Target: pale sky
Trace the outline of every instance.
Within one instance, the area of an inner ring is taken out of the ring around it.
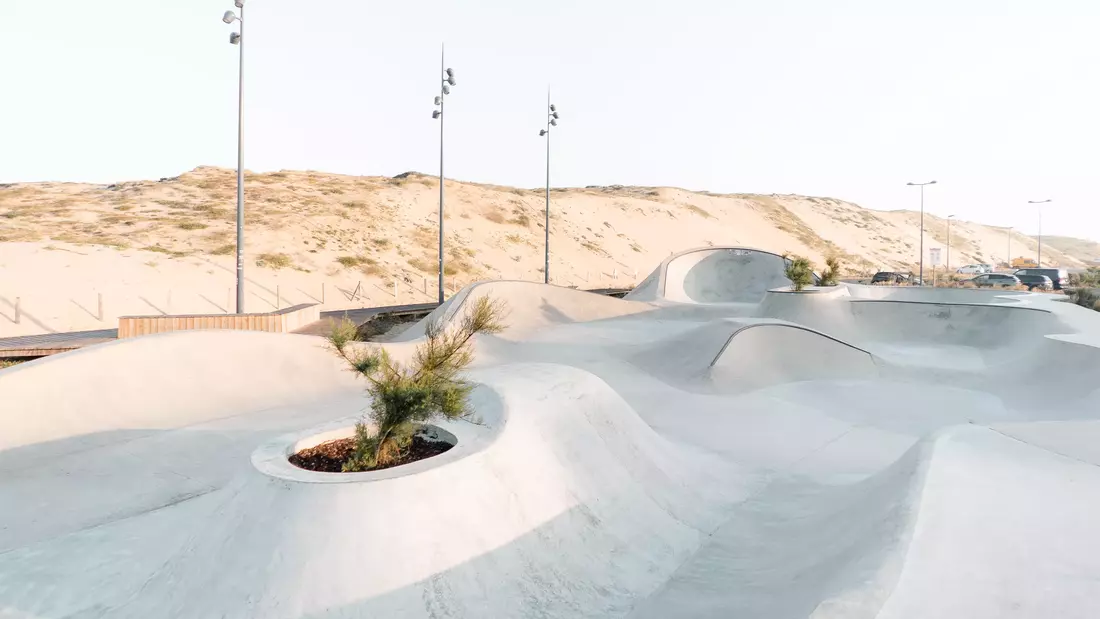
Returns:
[[[918,193],[906,181],[939,180],[927,193],[927,212],[1036,232],[1035,210],[1026,201],[1052,198],[1043,213],[1043,233],[1100,238],[1100,3],[1095,0],[751,0],[478,0],[250,0],[246,6],[245,91],[246,169],[309,169],[350,174],[391,175],[409,170],[438,173],[438,121],[431,120],[442,40],[459,83],[447,101],[447,177],[536,188],[544,183],[544,142],[538,137],[549,83],[562,116],[553,144],[553,185],[666,185],[719,192],[794,193],[841,198],[875,209],[918,208]],[[237,49],[228,43],[230,28],[219,20],[233,0],[0,0],[0,181],[114,181],[172,176],[201,165],[235,166]]]

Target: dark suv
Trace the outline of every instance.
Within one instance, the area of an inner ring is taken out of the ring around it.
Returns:
[[[1015,275],[1021,284],[1026,286],[1030,290],[1037,288],[1045,290],[1053,290],[1053,283],[1050,277],[1043,275],[1035,275],[1018,272]]]
[[[873,277],[870,283],[872,284],[886,283],[890,284],[917,283],[912,281],[913,277],[911,274],[907,274],[896,272],[877,272]]]
[[[1064,286],[1069,286],[1068,273],[1066,269],[1037,267],[1033,268],[1028,268],[1020,269],[1015,272],[1016,276],[1029,275],[1040,275],[1049,277],[1055,290],[1062,290]],[[1023,281],[1023,277],[1019,278]]]

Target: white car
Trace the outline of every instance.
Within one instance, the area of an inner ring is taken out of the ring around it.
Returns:
[[[972,265],[967,265],[960,268],[955,271],[959,274],[982,274],[987,272],[985,269],[984,265],[974,264],[970,264]]]

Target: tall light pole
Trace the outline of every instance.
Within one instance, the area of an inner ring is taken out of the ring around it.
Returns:
[[[910,182],[906,185],[913,186],[920,186],[920,251],[919,268],[920,272],[919,276],[922,286],[924,285],[923,278],[923,262],[924,254],[923,249],[924,227],[924,187],[927,185],[936,184],[937,181],[933,180],[925,183],[918,183]]]
[[[230,43],[239,47],[238,108],[238,150],[237,173],[237,205],[236,282],[236,314],[244,313],[244,272],[243,268],[244,260],[243,252],[244,236],[244,197],[243,174],[243,22],[244,0],[235,0],[234,4],[241,12],[240,18],[231,10],[224,12],[222,21],[227,24],[231,24],[235,21],[240,23],[240,32],[232,32],[229,39]]]
[[[1041,267],[1041,251],[1042,229],[1042,207],[1038,205],[1038,229],[1037,262],[1037,267]],[[1039,205],[1052,202],[1049,198],[1045,200],[1037,201],[1028,201],[1029,204]]]
[[[545,252],[544,275],[544,283],[549,284],[549,266],[550,262],[549,247],[549,225],[550,203],[550,138],[551,128],[557,125],[557,119],[560,118],[555,105],[551,103],[549,86],[548,89],[547,108],[547,115],[546,128],[540,130],[539,136],[545,136],[546,140],[546,185],[545,218]]]
[[[441,88],[440,95],[436,96],[434,101],[438,109],[433,111],[432,118],[440,120],[440,155],[439,178],[439,201],[438,226],[439,230],[438,249],[438,301],[441,305],[445,301],[444,277],[444,127],[443,110],[445,97],[450,94],[450,87],[456,85],[453,69],[444,67],[444,47],[441,45]]]
[[[946,271],[950,274],[950,264],[951,242],[951,227],[952,219],[956,216],[952,214],[947,217],[947,250]]]

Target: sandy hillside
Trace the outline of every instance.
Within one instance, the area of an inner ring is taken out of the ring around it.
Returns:
[[[235,172],[202,166],[179,177],[108,185],[45,183],[0,185],[0,336],[112,327],[118,315],[229,312],[234,266]],[[916,269],[919,214],[909,211],[877,212],[837,199],[783,195],[711,194],[678,189],[612,186],[552,190],[551,278],[554,283],[587,288],[635,283],[671,252],[702,245],[737,244],[808,256],[819,265],[830,252],[841,255],[850,271],[865,273],[884,268]],[[435,299],[438,180],[415,172],[393,178],[286,171],[246,175],[246,240],[247,311],[268,311],[278,306],[324,300],[325,309],[426,301]],[[448,288],[487,278],[542,280],[544,191],[447,181],[446,220]],[[952,227],[952,265],[1003,260],[1009,243],[1006,229],[956,221]],[[927,247],[943,247],[948,236],[944,220],[926,215]],[[1079,267],[1085,257],[1066,254],[1044,244],[1044,261]],[[1013,255],[1035,255],[1035,240],[1016,233],[1011,238]],[[21,324],[13,324],[16,297],[21,307]]]

